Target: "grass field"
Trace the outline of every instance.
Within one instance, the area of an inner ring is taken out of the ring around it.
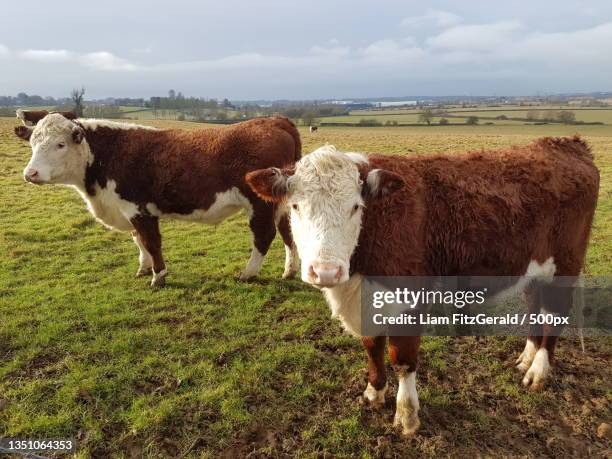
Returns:
[[[320,293],[296,281],[281,281],[284,252],[280,240],[275,241],[259,279],[245,284],[236,280],[250,253],[250,236],[244,216],[234,217],[217,227],[177,222],[163,222],[164,250],[170,273],[166,288],[152,292],[146,279],[134,279],[138,252],[128,235],[107,231],[88,214],[80,197],[71,188],[27,186],[20,177],[31,150],[12,134],[15,119],[0,119],[0,354],[0,437],[77,437],[80,457],[243,457],[252,452],[256,456],[342,457],[519,456],[607,456],[612,443],[595,435],[599,424],[612,420],[612,339],[587,339],[584,356],[575,338],[561,338],[555,371],[548,386],[539,394],[524,390],[512,365],[525,343],[520,338],[424,338],[418,379],[422,426],[415,439],[402,439],[391,429],[396,381],[391,378],[391,394],[383,410],[375,411],[358,403],[365,384],[365,355],[358,341],[340,331]],[[603,179],[586,271],[591,275],[612,273],[612,126],[517,126],[507,125],[398,128],[322,128],[314,135],[302,130],[305,153],[328,141],[341,149],[407,154],[441,151],[452,152],[527,143],[538,136],[582,133],[592,146]],[[209,126],[192,123],[150,121],[152,125],[195,129]]]

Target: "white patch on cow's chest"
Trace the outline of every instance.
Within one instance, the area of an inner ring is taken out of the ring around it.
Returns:
[[[168,213],[164,213],[153,203],[148,203],[146,207],[149,212],[153,215],[162,218],[170,218],[216,225],[220,223],[230,216],[242,209],[245,209],[248,215],[252,216],[252,207],[249,200],[235,187],[229,190],[216,193],[214,203],[207,210],[198,209],[189,214]]]
[[[348,332],[357,337],[361,337],[361,290],[362,276],[359,274],[354,274],[345,282],[335,287],[323,289],[332,313],[332,317],[337,317]]]
[[[488,300],[492,303],[500,303],[521,295],[529,284],[534,280],[542,282],[550,283],[553,279],[556,269],[553,257],[550,257],[542,263],[540,263],[535,260],[531,260],[524,275],[520,277],[515,284],[499,292]]]
[[[108,180],[105,188],[101,188],[98,183],[95,186],[95,195],[91,196],[81,190],[78,190],[87,204],[89,210],[97,220],[109,228],[121,231],[129,231],[133,229],[131,219],[139,213],[138,207],[135,203],[122,199],[116,191],[117,183],[113,180]]]

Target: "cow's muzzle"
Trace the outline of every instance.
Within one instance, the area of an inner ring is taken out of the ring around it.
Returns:
[[[314,262],[309,267],[305,281],[318,288],[329,288],[337,285],[344,279],[344,270],[342,266],[337,264],[331,263]]]
[[[39,173],[36,169],[30,168],[29,168],[24,171],[24,180],[30,183],[37,184],[41,184],[44,182],[42,181]]]

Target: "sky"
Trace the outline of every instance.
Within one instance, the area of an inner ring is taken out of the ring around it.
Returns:
[[[120,97],[146,97],[166,94],[170,88],[190,96],[239,100],[360,98],[411,95],[539,95],[568,92],[612,91],[612,3],[608,0],[573,1],[541,0],[496,2],[484,1],[309,0],[304,2],[281,0],[189,0],[155,1],[132,0],[93,2],[66,0],[30,0],[26,3],[4,1],[0,11],[0,95],[14,95],[21,92],[46,96],[66,96],[71,88],[85,86],[87,98]]]

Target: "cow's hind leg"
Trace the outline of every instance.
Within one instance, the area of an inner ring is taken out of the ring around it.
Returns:
[[[398,388],[396,402],[396,411],[394,421],[394,426],[401,427],[403,436],[414,436],[420,425],[418,414],[419,408],[419,403],[416,385],[416,372],[418,357],[418,351],[420,344],[420,337],[389,337],[389,354],[392,365],[398,376]]]
[[[299,269],[299,259],[296,247],[292,237],[288,215],[284,209],[276,209],[276,222],[278,230],[280,233],[284,243],[285,249],[285,264],[283,278],[293,278]]]
[[[140,277],[150,275],[152,274],[153,266],[153,259],[151,255],[147,250],[144,245],[138,232],[134,230],[132,232],[132,236],[134,243],[138,246],[139,250],[139,268],[136,274],[136,277]]]
[[[373,406],[377,408],[385,405],[385,396],[388,387],[386,373],[384,356],[386,337],[380,336],[378,337],[363,337],[362,341],[368,355],[368,384],[363,394],[364,398]]]
[[[253,205],[253,211],[250,220],[250,225],[253,235],[253,247],[250,258],[244,271],[240,277],[240,280],[244,281],[256,276],[259,272],[265,256],[276,234],[276,230],[274,220],[274,212],[272,204],[263,202],[258,202]]]
[[[150,254],[153,261],[153,277],[151,283],[151,287],[162,287],[165,283],[165,278],[167,274],[166,266],[162,255],[161,244],[161,236],[157,217],[145,216],[137,216],[132,219],[132,223],[146,251]]]

